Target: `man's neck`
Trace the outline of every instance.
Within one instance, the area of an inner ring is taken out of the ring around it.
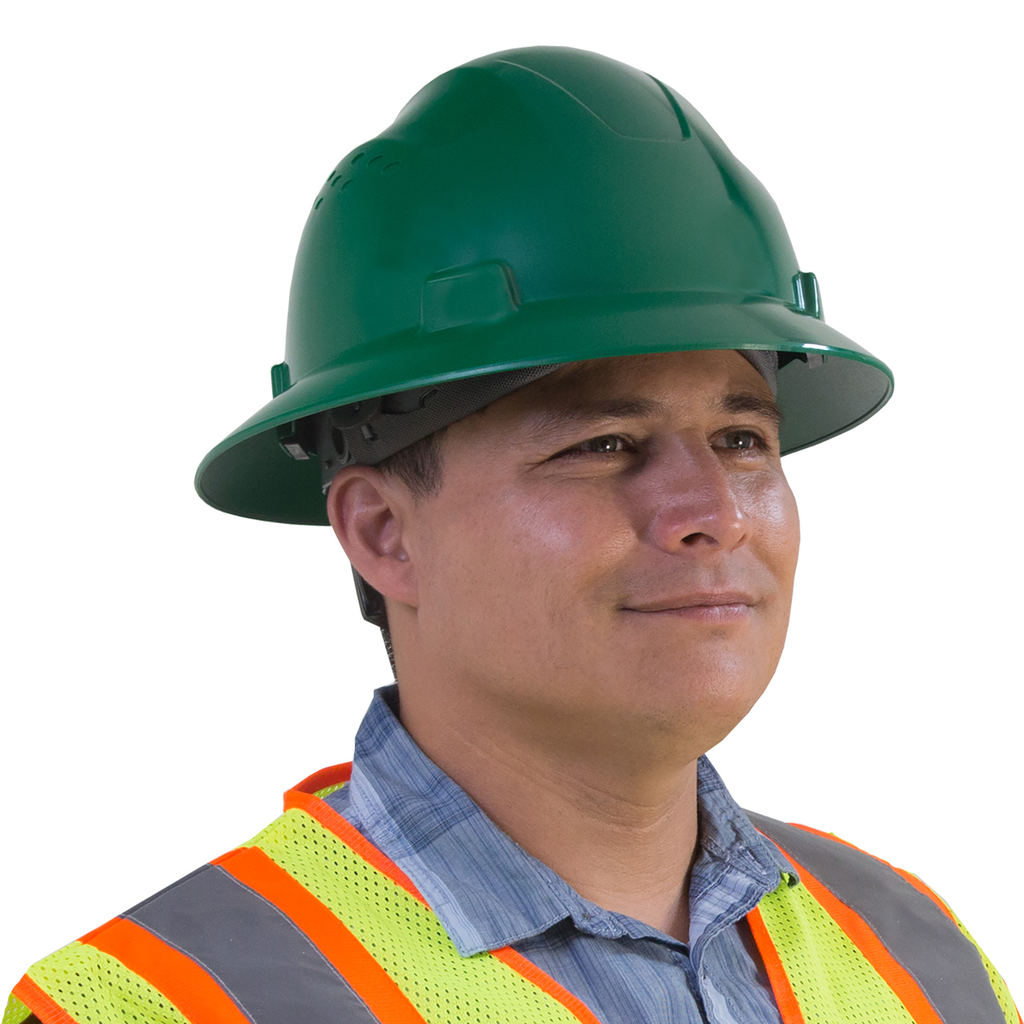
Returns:
[[[618,742],[595,749],[596,744],[574,746],[569,736],[561,742],[519,741],[506,729],[493,736],[484,722],[468,723],[462,715],[452,718],[424,714],[416,701],[403,699],[400,714],[404,725],[427,756],[467,792],[496,825],[533,856],[550,867],[584,897],[606,909],[633,917],[685,943],[689,935],[688,887],[698,843],[696,760],[651,757],[651,749]]]

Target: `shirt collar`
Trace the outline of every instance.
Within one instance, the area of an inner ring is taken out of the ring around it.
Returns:
[[[392,708],[398,693],[394,685],[378,690],[357,734],[351,783],[326,799],[413,881],[463,956],[503,947],[542,932],[569,918],[577,929],[607,938],[666,937],[623,915],[611,913],[584,899],[546,865],[532,857],[496,826],[458,785],[428,759],[400,724]],[[738,919],[794,870],[777,848],[756,831],[705,757],[698,763],[698,804],[700,819],[700,850],[691,881],[691,937]],[[734,907],[722,907],[721,880],[725,871],[731,876]]]

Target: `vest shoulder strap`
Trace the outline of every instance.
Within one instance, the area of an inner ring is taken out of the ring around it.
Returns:
[[[776,844],[791,861],[798,872],[809,872],[843,905],[856,913],[871,929],[892,957],[908,972],[926,994],[941,1019],[952,1024],[967,1020],[975,1024],[1020,1024],[1020,1019],[1004,982],[943,901],[915,877],[833,836],[747,811],[754,826]]]
[[[154,1024],[293,1024],[297,1021],[331,1020],[343,1024],[378,1024],[387,1019],[372,1012],[347,979],[298,926],[271,903],[220,866],[207,865],[92,932],[34,964],[16,987],[3,1024],[20,1024],[31,1012],[44,1024],[86,1024],[90,1021],[119,1024],[135,1021]],[[421,1016],[395,1014],[400,1024],[423,1024]]]

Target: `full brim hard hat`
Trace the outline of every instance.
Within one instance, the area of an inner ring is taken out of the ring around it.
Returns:
[[[484,57],[442,76],[419,93],[385,133],[347,156],[326,181],[307,222],[293,277],[286,360],[273,370],[275,397],[206,456],[196,475],[197,491],[214,508],[257,519],[310,524],[327,523],[317,460],[291,458],[279,443],[280,434],[310,415],[375,396],[518,368],[651,352],[708,349],[762,349],[779,351],[778,402],[783,411],[782,452],[791,452],[844,432],[876,412],[892,394],[892,374],[877,358],[823,322],[814,275],[800,273],[781,218],[770,196],[683,98],[647,75],[598,55],[559,48],[532,48]]]

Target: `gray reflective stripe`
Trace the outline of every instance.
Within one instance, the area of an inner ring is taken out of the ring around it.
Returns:
[[[124,915],[195,960],[213,976],[254,1024],[380,1024],[347,982],[294,923],[268,901],[218,867],[208,865]]]
[[[890,868],[874,858],[844,844],[747,811],[754,825],[806,868],[838,898],[863,918],[898,962],[914,977],[945,1024],[1007,1024],[977,950],[931,899],[923,895]]]

